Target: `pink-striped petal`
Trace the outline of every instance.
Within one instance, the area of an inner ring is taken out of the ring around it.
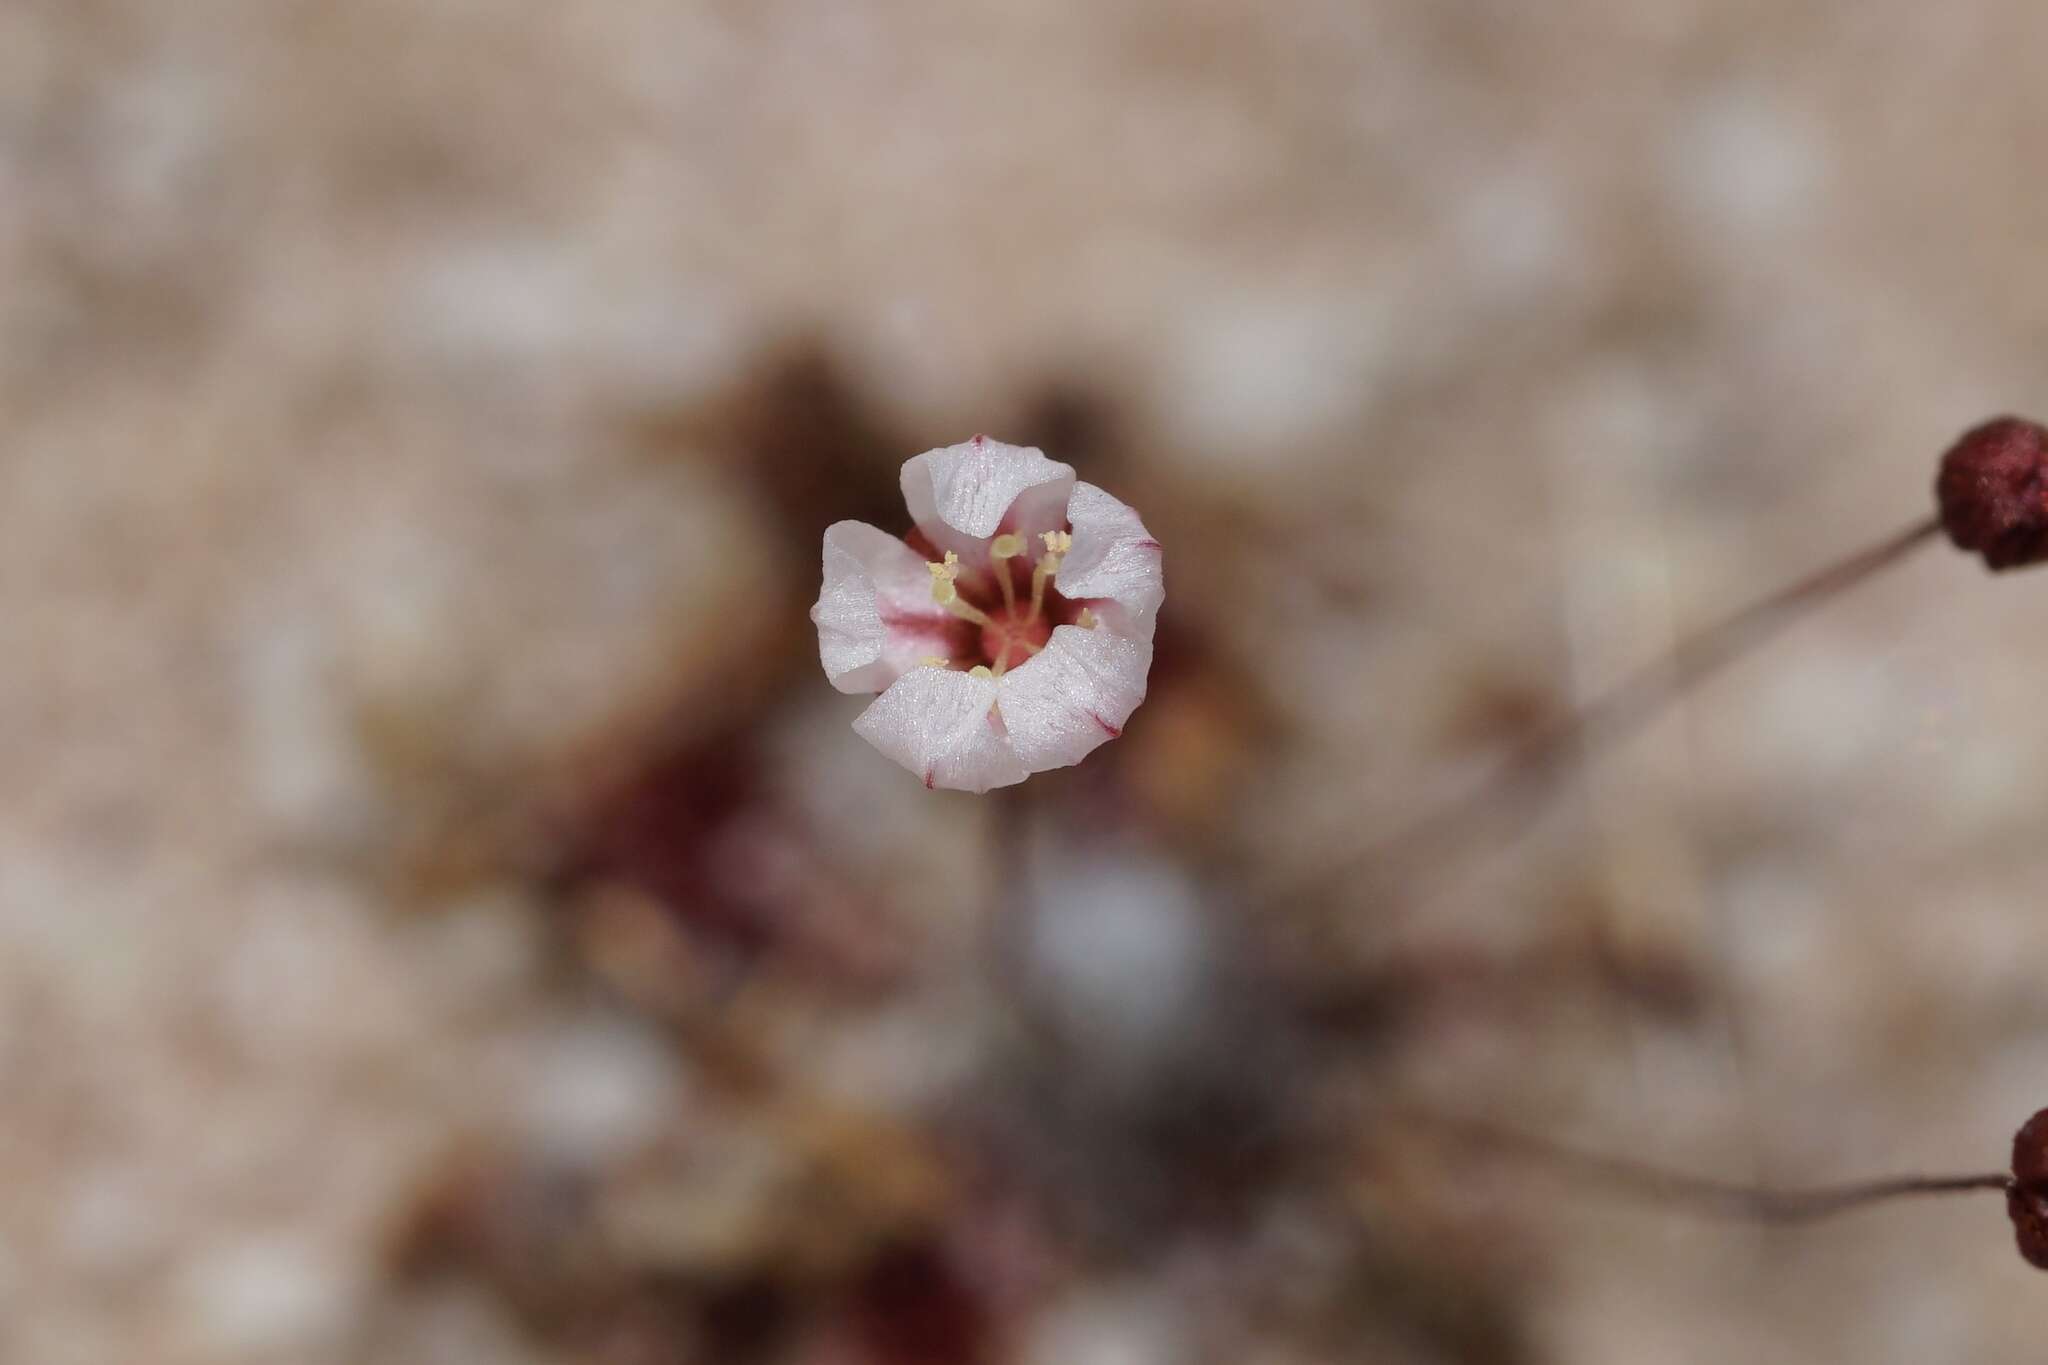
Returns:
[[[1164,595],[1162,547],[1143,524],[1135,510],[1093,484],[1076,482],[1067,505],[1073,540],[1054,581],[1060,593],[1071,600],[1089,600],[1106,625],[1117,634],[1150,640]]]
[[[931,578],[924,559],[904,542],[872,526],[854,521],[841,521],[827,530],[823,545],[823,586],[810,616],[818,629],[821,661],[832,685],[844,693],[882,692],[928,656],[951,657],[961,637],[961,623],[931,598]]]
[[[995,713],[999,684],[991,678],[935,667],[922,667],[905,674],[867,708],[853,728],[885,755],[919,777],[926,787],[981,792],[1022,781],[1029,772],[1012,749],[1001,718]]]
[[[1121,636],[1104,627],[1060,626],[1037,656],[997,680],[1003,721],[1009,733],[1009,743],[1025,767],[1034,772],[1076,763],[1105,741],[1119,736],[1130,715],[1144,699],[1152,652],[1150,639]]]
[[[904,464],[900,478],[905,501],[916,525],[939,549],[958,553],[964,573],[976,577],[985,571],[989,541],[1001,531],[1014,531],[1033,543],[1041,531],[1062,529],[1075,474],[1071,466],[1049,459],[1037,448],[1020,447],[978,436],[970,441],[916,455]]]

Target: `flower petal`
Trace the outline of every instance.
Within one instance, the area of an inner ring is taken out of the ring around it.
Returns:
[[[1076,763],[1106,740],[1116,737],[1144,697],[1152,653],[1151,639],[1123,637],[1103,628],[1059,626],[1041,653],[998,679],[1002,717],[1017,757],[1033,772]]]
[[[872,693],[884,690],[928,656],[951,657],[960,636],[961,623],[931,598],[931,578],[922,557],[901,540],[872,526],[844,520],[826,530],[823,545],[823,586],[810,615],[818,628],[820,659],[833,686],[846,693]]]
[[[1023,781],[1029,772],[1011,747],[1000,718],[992,714],[998,697],[996,680],[938,667],[922,667],[905,674],[878,697],[854,723],[854,730],[890,758],[921,778],[928,788],[949,788],[977,793]]]
[[[939,549],[956,551],[968,573],[979,574],[986,562],[988,541],[1001,530],[1015,531],[1030,540],[1042,531],[1063,528],[1066,504],[1076,476],[1071,466],[1048,459],[1039,449],[1016,446],[978,436],[967,442],[926,452],[907,461],[901,470],[901,485],[908,509],[917,526]]]
[[[1094,484],[1075,483],[1067,508],[1074,541],[1053,582],[1062,595],[1071,600],[1088,600],[1105,603],[1097,612],[1115,633],[1150,641],[1164,593],[1162,550],[1133,509]]]

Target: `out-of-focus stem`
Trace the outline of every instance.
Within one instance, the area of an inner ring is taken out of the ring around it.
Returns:
[[[1496,1153],[1629,1196],[1708,1215],[1772,1224],[1807,1223],[1898,1199],[2009,1190],[2013,1178],[2002,1172],[1955,1175],[1909,1175],[1794,1189],[1760,1187],[1675,1172],[1632,1160],[1583,1151],[1539,1136],[1467,1118],[1404,1111],[1395,1121],[1423,1129],[1434,1139]]]
[[[1027,782],[993,790],[985,797],[989,868],[994,887],[980,925],[983,966],[995,995],[1009,1006],[1016,1021],[1029,1033],[1044,1035],[1050,1027],[1030,978],[1036,897],[1032,884],[1032,851],[1035,834],[1034,801]]]
[[[1940,533],[1940,520],[1930,516],[1859,550],[1686,637],[1664,656],[1647,664],[1572,713],[1532,735],[1481,785],[1389,835],[1346,852],[1335,865],[1318,871],[1308,885],[1293,888],[1295,894],[1361,878],[1373,885],[1405,886],[1416,871],[1456,852],[1461,845],[1481,836],[1591,754],[1636,734],[1702,681],[1762,645],[1817,608],[1897,562]]]

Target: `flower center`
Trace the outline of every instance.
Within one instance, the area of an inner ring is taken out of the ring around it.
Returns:
[[[1073,541],[1069,532],[1043,532],[1044,552],[1024,574],[1027,543],[1020,534],[998,534],[990,544],[988,570],[962,587],[958,555],[948,550],[942,561],[929,563],[933,598],[954,615],[981,627],[978,642],[982,661],[969,670],[998,677],[1042,651],[1056,625],[1070,623],[1093,627],[1093,614],[1084,608],[1076,616],[1073,606],[1052,588],[1052,581]],[[935,658],[926,662],[950,666],[951,661]]]
[[[1043,611],[1034,618],[1021,603],[1014,607],[1001,608],[990,613],[990,622],[981,629],[981,647],[986,660],[994,673],[999,674],[1022,663],[1039,652],[1050,638],[1054,623]]]

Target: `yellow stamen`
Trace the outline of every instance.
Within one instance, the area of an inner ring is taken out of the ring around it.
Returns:
[[[1024,553],[1025,544],[1022,537],[1014,533],[1006,533],[995,538],[991,544],[990,553],[993,569],[1001,590],[1006,607],[1013,615],[1016,605],[1014,585],[1007,561]]]
[[[983,611],[953,594],[939,600],[954,616],[984,627],[993,626],[993,622]]]
[[[957,554],[947,551],[942,562],[928,562],[927,566],[932,576],[932,597],[935,602],[945,607],[956,616],[984,626],[992,624],[985,613],[959,597],[955,581],[959,571]]]
[[[1078,615],[1075,624],[1084,629],[1092,630],[1098,625],[1099,619],[1091,609],[1084,607]]]
[[[931,667],[950,668],[951,660],[941,656],[926,656],[920,660],[920,666]]]
[[[992,678],[997,675],[986,665],[976,665],[968,671],[971,676],[982,678]]]
[[[1033,572],[1031,606],[1027,620],[1036,620],[1041,613],[1046,583],[1058,573],[1064,553],[1071,547],[1071,536],[1061,532],[1045,532],[1042,537],[1048,552],[1041,557]]]

